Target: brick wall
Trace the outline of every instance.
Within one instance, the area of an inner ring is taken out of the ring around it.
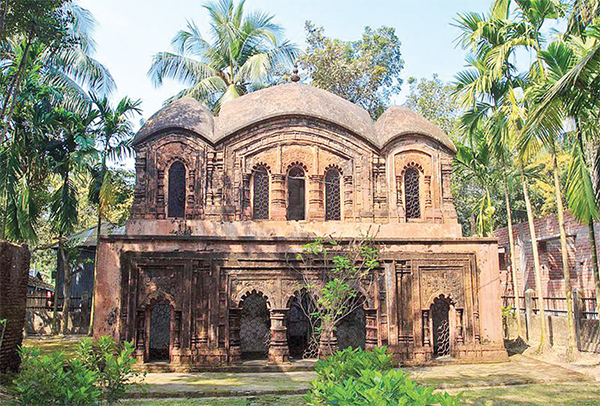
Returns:
[[[0,319],[7,319],[7,325],[0,351],[0,372],[17,369],[19,364],[19,358],[17,350],[22,341],[25,318],[28,273],[30,262],[30,253],[26,246],[20,246],[0,241]]]
[[[542,268],[542,287],[545,297],[564,297],[564,283],[558,223],[556,216],[550,215],[535,219],[535,225]],[[588,225],[580,224],[566,211],[565,219],[572,287],[582,289],[584,297],[594,297],[594,281]],[[526,289],[535,289],[535,279],[529,227],[527,222],[513,225],[513,235],[515,239],[520,296],[523,296]],[[507,227],[495,231],[495,235],[499,240],[499,247],[504,247],[506,254],[503,262],[506,268],[501,270],[501,279],[503,290],[503,295],[513,295],[512,278],[507,269],[510,264],[510,257]],[[596,223],[595,228],[598,249],[600,252],[600,224]]]

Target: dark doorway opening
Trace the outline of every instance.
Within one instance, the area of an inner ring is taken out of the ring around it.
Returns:
[[[243,359],[251,360],[252,359],[263,359],[267,358],[270,339],[270,318],[265,297],[261,293],[253,292],[246,297],[241,303],[240,328],[240,347]]]
[[[318,355],[318,338],[314,336],[313,328],[319,327],[314,319],[312,324],[310,318],[314,311],[315,307],[314,302],[309,294],[303,291],[291,298],[288,305],[289,309],[286,319],[287,336],[288,346],[291,358],[296,359],[316,358]]]
[[[171,308],[168,302],[158,302],[153,306],[151,314],[150,327],[149,357],[149,361],[154,362],[158,361],[169,362],[170,360],[170,338]]]
[[[450,341],[450,332],[449,315],[450,305],[447,299],[442,296],[440,298],[436,298],[431,307],[433,334],[434,356],[441,357],[450,355],[451,350]]]
[[[186,194],[186,171],[184,165],[180,162],[174,162],[169,170],[168,181],[168,217],[184,217],[185,212]]]
[[[340,350],[350,347],[355,348],[359,347],[363,349],[365,348],[366,338],[366,322],[365,313],[362,305],[363,301],[361,299],[360,304],[357,304],[354,310],[341,320],[336,329],[336,337],[338,341],[338,345]]]
[[[295,167],[289,171],[287,183],[288,189],[287,220],[305,220],[305,185],[304,172],[300,167]]]

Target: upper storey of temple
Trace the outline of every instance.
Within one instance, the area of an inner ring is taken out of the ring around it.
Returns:
[[[149,119],[135,137],[137,184],[128,234],[157,234],[167,233],[287,236],[300,230],[326,234],[331,230],[350,236],[357,226],[378,223],[385,237],[460,237],[450,186],[454,145],[445,133],[421,116],[404,107],[392,106],[374,123],[364,109],[324,90],[294,83],[260,90],[224,104],[216,117],[194,99],[184,98],[165,107]]]

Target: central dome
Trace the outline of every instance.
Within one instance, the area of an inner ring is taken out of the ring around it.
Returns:
[[[215,139],[220,139],[250,125],[278,116],[293,115],[300,115],[318,118],[339,125],[368,140],[372,140],[374,132],[371,118],[368,112],[359,106],[329,92],[315,87],[296,83],[292,83],[266,88],[240,97],[224,104],[215,120]]]

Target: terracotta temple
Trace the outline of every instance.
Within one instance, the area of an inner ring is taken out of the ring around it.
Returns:
[[[137,183],[133,208],[124,235],[106,235],[99,242],[94,335],[109,334],[120,340],[134,341],[139,362],[150,363],[159,361],[175,366],[214,366],[235,364],[249,358],[263,358],[274,364],[306,357],[310,331],[305,314],[298,309],[300,275],[290,268],[289,258],[305,244],[327,235],[344,242],[376,230],[375,239],[380,248],[381,266],[376,282],[362,292],[363,305],[341,322],[336,332],[337,346],[388,347],[400,363],[423,363],[441,357],[464,361],[504,360],[497,240],[462,237],[452,199],[451,179],[455,146],[441,130],[408,108],[393,106],[374,122],[365,110],[326,91],[295,82],[260,90],[224,104],[216,117],[194,99],[185,98],[168,105],[149,119],[135,137]]]

